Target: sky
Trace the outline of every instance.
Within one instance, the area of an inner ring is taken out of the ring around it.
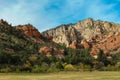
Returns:
[[[49,29],[56,27],[62,24],[75,23],[76,23],[81,20],[87,19],[88,18],[92,18],[95,20],[99,19],[101,20],[113,22],[118,23],[120,24],[120,0],[0,0],[0,19],[4,19],[5,20],[11,24],[15,26],[16,25],[22,24],[23,25],[29,23],[36,27],[40,32],[42,32]]]

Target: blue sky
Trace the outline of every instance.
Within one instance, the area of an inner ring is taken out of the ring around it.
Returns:
[[[0,18],[1,18],[7,21],[13,25],[25,24],[29,23],[33,24],[36,28],[38,28],[40,32],[44,31],[48,29],[53,28],[61,24],[74,23],[75,23],[80,20],[87,19],[85,18],[90,18],[90,17],[96,20],[99,19],[106,21],[114,22],[119,23],[120,23],[120,0],[0,0]]]

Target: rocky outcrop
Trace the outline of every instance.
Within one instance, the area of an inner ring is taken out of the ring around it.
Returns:
[[[77,44],[74,40],[70,45],[69,47],[75,49],[77,48]]]
[[[53,55],[54,56],[61,58],[64,56],[64,50],[58,50],[55,48],[44,46],[46,47],[41,47],[39,50],[40,53],[44,53],[47,57],[48,55],[48,57]]]
[[[112,36],[108,38],[103,42],[98,44],[97,42],[95,45],[93,45],[92,49],[91,54],[97,53],[99,50],[97,49],[100,49],[104,51],[104,53],[109,54],[107,53],[112,54],[119,53],[120,51],[120,35],[118,36]]]
[[[85,42],[82,42],[83,47],[86,49],[90,48],[90,44],[88,42],[84,41]]]
[[[22,29],[24,33],[26,36],[35,37],[41,38],[42,36],[38,30],[30,24],[25,24],[27,25],[20,25],[15,28],[20,29]]]
[[[24,25],[20,25],[16,26],[17,29],[21,29],[25,35],[29,37],[34,41],[39,43],[43,43],[45,41],[42,40],[42,36],[40,32],[33,26],[31,24],[28,24]]]
[[[117,24],[110,22],[105,21],[97,20],[96,21],[91,18],[88,18],[88,19],[81,21],[77,22],[79,23],[74,24],[62,25],[56,28],[49,30],[46,31],[42,33],[43,35],[48,37],[51,36],[52,36],[52,40],[57,43],[61,43],[66,45],[67,47],[76,48],[81,48],[81,47],[77,47],[77,45],[82,45],[83,48],[90,48],[92,49],[91,52],[92,55],[96,55],[99,51],[99,49],[105,50],[104,51],[105,53],[109,53],[110,51],[110,54],[114,53],[119,52],[120,42],[119,43],[120,39],[120,25],[118,24]]]

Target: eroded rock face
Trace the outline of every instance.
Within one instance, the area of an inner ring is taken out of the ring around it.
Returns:
[[[97,42],[95,45],[93,45],[92,49],[91,54],[95,54],[96,53],[97,54],[99,50],[100,49],[104,51],[104,53],[109,54],[107,53],[112,54],[119,53],[120,51],[120,35],[118,36],[112,36],[108,38],[103,42],[98,44]]]
[[[48,30],[42,33],[43,35],[48,37],[51,36],[52,36],[53,41],[57,43],[62,43],[66,45],[68,47],[74,48],[78,48],[77,46],[78,44],[83,46],[85,48],[90,48],[92,49],[91,53],[92,55],[96,55],[99,51],[99,49],[105,50],[104,51],[104,52],[112,54],[113,53],[119,52],[120,42],[120,25],[118,24],[113,23],[99,20],[96,20],[96,21],[90,18],[87,19],[82,21],[77,22],[79,23],[74,24],[62,25],[54,29]]]
[[[53,50],[55,49],[47,47],[43,47],[39,49],[39,52],[43,53],[48,56],[54,55],[53,54]]]
[[[33,26],[30,24],[25,24],[27,25],[22,25],[16,26],[17,29],[21,29],[25,35],[29,37],[34,41],[39,43],[43,43],[44,41],[41,39],[42,37],[41,33]]]
[[[53,48],[45,46],[46,47],[41,47],[39,50],[40,53],[44,53],[46,56],[50,56],[54,55],[55,56],[61,58],[64,56],[64,50],[58,50],[55,48]]]
[[[30,24],[26,24],[28,25],[20,25],[15,28],[17,28],[22,29],[25,35],[32,37],[36,37],[41,38],[42,36],[38,30]]]
[[[90,44],[89,43],[85,41],[85,42],[82,43],[83,47],[86,49],[90,48]]]
[[[77,43],[74,41],[70,44],[69,48],[70,47],[74,49],[78,48],[77,47]]]

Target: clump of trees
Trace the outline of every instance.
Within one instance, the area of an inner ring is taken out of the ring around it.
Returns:
[[[31,53],[27,52],[27,51],[20,54],[7,52],[0,50],[1,51],[0,54],[0,72],[32,72],[36,73],[45,72],[50,72],[67,71],[91,71],[95,70],[104,71],[119,71],[120,69],[120,54],[115,54],[111,55],[111,59],[108,59],[104,53],[102,52],[104,51],[100,51],[97,59],[95,59],[91,56],[89,54],[89,49],[86,50],[82,49],[77,49],[65,48],[65,54],[64,58],[59,58],[54,56],[50,56],[48,57],[45,55],[41,53]]]

